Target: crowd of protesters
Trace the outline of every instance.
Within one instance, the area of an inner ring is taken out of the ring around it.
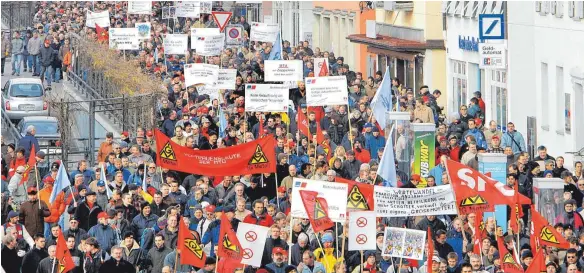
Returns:
[[[496,236],[503,237],[508,247],[520,243],[520,264],[525,270],[533,260],[529,239],[529,213],[520,220],[521,230],[518,236],[511,231],[504,233],[493,217],[486,218],[481,255],[471,253],[475,215],[378,218],[376,239],[377,249],[362,253],[346,250],[347,224],[338,223],[338,231],[313,232],[308,219],[290,219],[292,181],[295,177],[334,182],[339,177],[380,186],[415,187],[421,182],[420,175],[400,168],[399,161],[408,159],[406,136],[409,128],[399,125],[394,133],[395,151],[385,151],[386,130],[375,121],[370,104],[383,79],[382,70],[366,78],[346,65],[343,57],[310,45],[306,40],[294,46],[285,40],[282,45],[282,60],[303,60],[305,77],[314,76],[314,58],[329,58],[329,75],[345,75],[348,83],[349,104],[331,107],[307,107],[305,83],[290,83],[291,110],[287,113],[244,112],[245,83],[263,83],[263,61],[269,58],[273,43],[249,42],[250,26],[243,16],[235,19],[245,30],[242,46],[226,48],[220,56],[203,58],[192,52],[179,56],[165,55],[162,40],[165,33],[189,33],[191,27],[210,27],[214,24],[207,14],[197,18],[161,19],[161,7],[171,2],[153,2],[152,16],[127,14],[125,2],[40,2],[34,18],[35,25],[21,36],[17,32],[9,43],[2,42],[2,65],[6,56],[11,56],[14,75],[29,71],[34,76],[43,76],[48,85],[66,75],[70,62],[70,32],[96,41],[96,30],[85,26],[85,11],[110,10],[111,27],[133,27],[136,22],[151,22],[153,36],[141,43],[141,50],[126,53],[140,61],[142,72],[163,80],[169,92],[157,105],[157,128],[138,128],[135,132],[122,132],[119,140],[110,132],[99,148],[95,167],[82,160],[68,174],[70,186],[50,203],[53,186],[59,178],[60,161],[49,162],[36,144],[37,169],[20,185],[35,138],[34,127],[17,143],[2,143],[2,267],[5,272],[53,272],[57,236],[61,230],[76,264],[75,272],[214,272],[218,266],[220,272],[367,272],[453,273],[502,272]],[[390,81],[396,110],[411,112],[411,122],[436,123],[436,165],[425,180],[428,187],[450,183],[441,158],[449,158],[478,170],[478,153],[504,153],[508,159],[507,186],[519,185],[519,192],[532,199],[538,194],[533,185],[533,178],[554,177],[564,180],[564,195],[555,197],[550,214],[554,220],[553,225],[570,243],[570,249],[546,248],[546,273],[581,273],[584,265],[584,223],[583,219],[584,175],[581,162],[564,167],[564,157],[548,155],[545,146],[539,146],[537,158],[530,158],[523,135],[514,129],[514,123],[500,124],[485,121],[485,104],[479,92],[455,113],[447,115],[437,101],[442,92],[425,87],[404,86],[395,78]],[[179,145],[200,150],[218,149],[252,141],[264,135],[273,135],[277,141],[277,172],[258,175],[210,177],[193,173],[183,173],[158,167],[154,133],[158,129]],[[222,258],[215,256],[222,214],[226,215],[235,230],[240,222],[270,227],[260,267],[221,264]],[[403,227],[425,231],[430,227],[435,252],[420,261],[398,259],[381,255],[384,227]],[[237,70],[236,90],[225,90],[214,98],[199,93],[201,87],[185,86],[182,68],[185,63],[206,62]],[[176,254],[179,221],[186,221],[190,229],[197,233],[208,257],[202,269],[177,263]],[[385,181],[376,174],[383,152],[395,152],[398,181]],[[299,132],[297,108],[308,118],[310,132],[315,133],[320,125],[326,146]],[[426,260],[434,261],[431,269],[426,268]],[[221,9],[221,3],[214,3],[214,10]]]

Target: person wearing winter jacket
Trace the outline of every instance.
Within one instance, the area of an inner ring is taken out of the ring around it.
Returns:
[[[132,223],[136,228],[137,233],[136,234],[136,240],[140,241],[142,239],[142,235],[145,229],[150,228],[154,228],[156,225],[159,217],[157,215],[151,214],[151,208],[145,200],[141,205],[141,213],[133,218]]]
[[[41,234],[36,234],[34,237],[35,244],[33,248],[29,252],[24,255],[22,262],[22,272],[35,272],[41,261],[45,258],[49,256],[49,255],[45,249],[46,241],[45,237]]]
[[[118,240],[115,230],[108,224],[108,220],[109,216],[106,212],[100,212],[98,218],[99,223],[90,228],[88,232],[88,235],[95,238],[98,241],[99,245],[104,251],[109,252],[110,248],[116,245]]]
[[[136,268],[130,262],[123,258],[124,251],[122,247],[118,246],[113,246],[111,253],[111,258],[102,263],[101,267],[99,269],[98,273],[110,273],[114,272],[119,273],[136,273]]]
[[[45,74],[48,73],[47,86],[50,87],[54,75],[53,66],[54,59],[57,57],[57,53],[51,46],[50,40],[45,39],[43,44],[40,49],[39,53],[40,57],[39,58],[39,62],[41,66],[40,71],[40,78],[44,83],[45,78]]]
[[[463,144],[465,144],[464,140],[465,140],[468,135],[470,135],[474,136],[477,147],[480,147],[486,150],[488,148],[486,139],[484,134],[481,130],[476,127],[476,120],[472,119],[471,119],[469,120],[468,121],[468,128],[463,135]]]
[[[74,214],[79,221],[79,227],[88,230],[92,227],[98,223],[98,219],[99,215],[104,211],[100,206],[96,204],[96,193],[91,191],[86,193],[85,200],[77,204],[77,208],[75,210]]]
[[[165,239],[162,234],[157,234],[154,241],[154,245],[148,252],[147,256],[148,266],[149,272],[155,273],[157,272],[161,272],[164,265],[164,259],[173,249],[166,247],[164,243]]]
[[[372,134],[370,135],[366,135],[365,138],[365,148],[369,151],[370,155],[377,155],[377,151],[381,148],[385,148],[385,143],[386,141],[384,137],[380,135],[380,131],[377,127],[373,127],[375,128],[372,128]]]
[[[19,32],[15,32],[14,37],[11,42],[11,50],[12,58],[11,56],[12,64],[12,71],[13,69],[12,75],[20,76],[20,71],[23,53],[24,53],[24,41],[22,40]]]
[[[134,233],[130,231],[125,233],[122,241],[119,245],[122,249],[122,258],[127,261],[134,266],[142,269],[146,268],[146,262],[147,255],[146,251],[141,248],[134,238]]]
[[[33,73],[32,76],[39,76],[40,69],[39,56],[42,43],[42,41],[37,31],[34,31],[32,37],[28,40],[27,45],[27,50],[29,54],[28,57],[28,61],[27,59],[29,71]]]
[[[38,200],[36,187],[28,187],[27,191],[28,195],[28,201],[24,202],[20,207],[20,217],[24,226],[29,234],[43,233],[44,229],[44,224],[43,217],[46,217],[50,215],[50,212],[45,202]]]
[[[54,245],[48,247],[48,251],[42,250],[45,254],[45,257],[33,266],[31,266],[26,270],[24,266],[25,260],[23,260],[23,267],[22,272],[48,273],[59,272],[59,264],[55,261],[56,257],[56,246]]]
[[[10,195],[13,199],[13,203],[18,206],[22,203],[26,201],[26,196],[25,185],[20,185],[21,179],[22,181],[23,174],[26,170],[24,166],[18,166],[15,171],[11,178],[9,183],[8,188]]]

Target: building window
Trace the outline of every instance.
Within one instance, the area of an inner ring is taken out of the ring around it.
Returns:
[[[467,101],[467,92],[468,90],[466,73],[467,71],[466,67],[466,63],[460,61],[452,60],[453,74],[453,79],[452,77],[453,83],[453,98],[455,109],[459,109],[461,105],[466,105]]]
[[[542,121],[541,126],[543,130],[549,130],[549,104],[548,100],[551,96],[549,90],[548,67],[547,63],[541,63],[541,71],[540,75],[541,81],[541,106],[542,112],[541,119]]]
[[[383,76],[385,72],[387,67],[387,57],[383,55],[378,55],[378,62],[377,60],[378,66],[378,71],[379,69],[382,73]],[[390,71],[391,73],[391,70]]]
[[[491,86],[491,95],[493,99],[494,104],[492,108],[493,114],[492,116],[497,123],[501,127],[503,131],[506,131],[507,117],[507,97],[506,76],[506,72],[500,71],[492,71]]]
[[[556,93],[554,97],[556,97],[556,105],[555,109],[557,109],[555,114],[556,120],[556,133],[564,135],[564,126],[563,126],[565,119],[565,105],[564,98],[565,100],[564,89],[564,74],[563,67],[556,66]]]
[[[293,38],[292,45],[296,45],[298,44],[300,40],[299,27],[300,24],[299,19],[299,2],[295,1],[290,3],[292,4],[293,22],[292,27],[293,31],[292,40]],[[312,46],[314,45],[309,45]]]

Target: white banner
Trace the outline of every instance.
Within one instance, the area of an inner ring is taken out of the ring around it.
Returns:
[[[147,22],[148,23],[136,23],[135,28],[138,29],[138,37],[143,40],[146,39],[150,39],[151,37],[151,23]]]
[[[292,213],[292,217],[304,218],[308,218],[307,214],[301,199],[299,192],[299,190],[309,190],[319,192],[318,197],[323,197],[326,201],[328,205],[328,214],[332,221],[344,223],[346,218],[347,195],[348,185],[344,183],[328,182],[295,178],[293,179],[291,213]]]
[[[196,36],[196,44],[195,42],[196,47],[195,49],[197,54],[203,56],[217,56],[221,55],[221,53],[224,47],[225,37],[223,34],[218,34],[214,35]]]
[[[297,81],[303,81],[303,64],[302,60],[264,60],[265,82],[274,82]]]
[[[258,111],[267,112],[287,112],[288,110],[289,89],[285,86],[280,84],[246,84],[245,95],[245,111],[248,112]]]
[[[210,85],[200,85],[198,86],[197,87],[197,91],[199,95],[207,95],[209,98],[209,103],[206,105],[208,106],[212,105],[213,100],[218,99],[219,99],[220,90]]]
[[[217,88],[218,89],[235,89],[236,87],[236,82],[237,70],[235,69],[220,69],[218,75],[218,79],[216,83],[213,87]]]
[[[305,79],[306,91],[306,100],[308,106],[317,106],[340,105],[348,105],[348,96],[347,81],[345,76],[330,76],[328,77],[308,77]]]
[[[196,18],[200,17],[200,11],[199,2],[194,2],[182,1],[176,4],[176,17],[181,17]]]
[[[315,77],[319,77],[321,72],[322,71],[328,72],[327,73],[328,76],[329,67],[329,63],[327,58],[314,58],[314,73]],[[323,66],[325,66],[325,70],[323,70]]]
[[[164,45],[163,44],[164,48],[165,55],[183,55],[186,53],[188,44],[188,36],[185,34],[166,34],[163,41]]]
[[[270,229],[269,227],[260,226],[241,222],[237,228],[237,237],[239,241],[242,248],[243,259],[241,261],[242,264],[250,265],[256,267],[260,267],[263,253],[264,252],[265,242],[269,233]]]
[[[197,37],[201,36],[212,35],[216,35],[220,34],[220,32],[219,28],[191,28],[190,34],[191,36],[191,49],[196,49],[198,45],[199,44],[203,42],[199,40],[198,42]]]
[[[253,41],[271,42],[273,43],[276,41],[278,32],[279,32],[279,25],[277,24],[269,24],[253,22],[251,24],[251,33],[250,40]]]
[[[407,259],[421,260],[423,259],[426,246],[427,231],[423,231],[410,229],[387,227],[384,234],[382,255],[386,256],[406,258]]]
[[[128,1],[128,14],[132,14],[151,15],[152,13],[152,1]]]
[[[349,251],[362,250],[376,250],[376,213],[373,211],[352,211],[349,215],[349,234],[348,236],[349,240],[348,249]]]
[[[117,50],[138,50],[139,48],[140,42],[137,28],[109,28],[109,48]]]
[[[184,64],[185,84],[187,87],[198,84],[204,84],[212,86],[216,82],[218,78],[218,74],[219,68],[217,65],[204,64],[200,63],[193,64]]]
[[[242,44],[243,36],[243,28],[239,26],[228,26],[225,28],[226,40],[226,44],[229,45],[240,45]]]
[[[450,185],[442,185],[433,187],[412,189],[408,188],[399,188],[375,186],[374,190],[375,210],[378,217],[422,216],[431,215],[444,215],[457,214],[456,205],[456,200]]]
[[[506,54],[506,44],[491,44],[479,43],[479,68],[484,69],[505,69],[507,65]]]
[[[88,10],[86,16],[86,26],[91,28],[95,28],[95,24],[99,25],[102,28],[110,27],[110,22],[109,11],[105,11],[97,13],[93,12],[92,12]]]
[[[200,13],[205,14],[211,14],[212,12],[212,1],[201,1],[199,2],[200,8]]]

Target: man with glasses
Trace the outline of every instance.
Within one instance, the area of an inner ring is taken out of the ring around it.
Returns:
[[[83,238],[87,233],[87,231],[79,227],[79,222],[78,218],[73,215],[70,217],[69,224],[69,229],[64,231],[64,237],[66,238],[69,236],[74,236],[75,238],[75,247],[77,247],[81,241],[82,236]]]
[[[460,108],[460,113],[459,111],[460,117],[460,119],[462,123],[466,125],[468,122],[468,120],[475,118],[468,114],[468,108],[466,105],[462,105]]]
[[[577,257],[578,252],[575,248],[571,248],[567,250],[565,263],[560,264],[561,273],[570,273],[569,269],[572,268],[572,270],[575,266],[577,270],[582,270],[582,266],[578,261],[578,255]]]

